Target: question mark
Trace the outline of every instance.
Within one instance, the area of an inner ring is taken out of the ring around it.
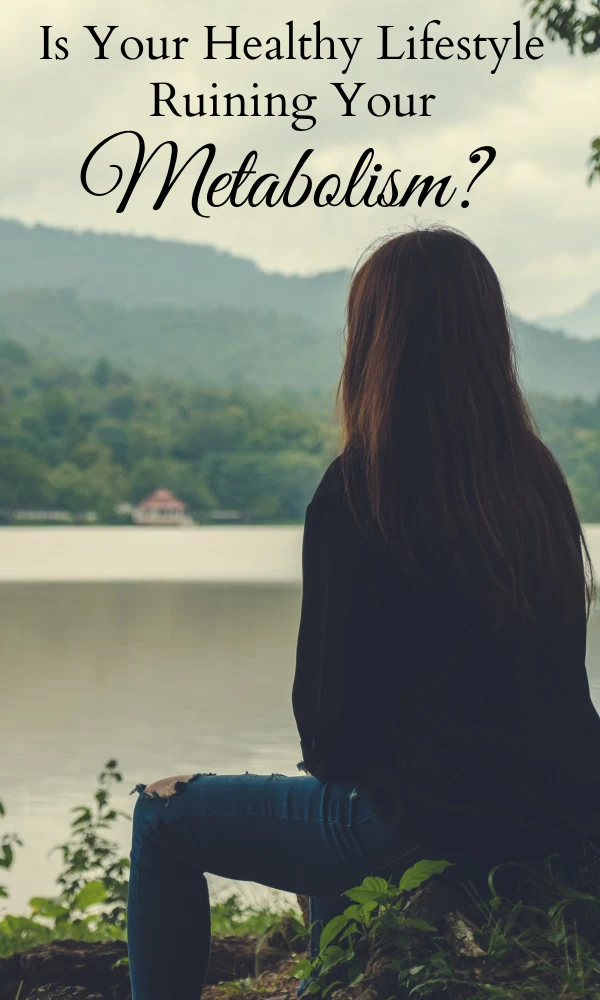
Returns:
[[[493,163],[496,159],[497,153],[495,148],[491,146],[481,146],[470,154],[470,162],[478,164],[481,159],[481,153],[484,152],[488,154],[487,162],[479,169],[475,176],[471,181],[467,190],[468,195],[475,182]],[[465,199],[462,203],[463,208],[469,207],[469,201]]]

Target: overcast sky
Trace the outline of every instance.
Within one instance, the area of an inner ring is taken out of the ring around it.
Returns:
[[[186,156],[204,142],[215,141],[220,170],[234,169],[248,150],[257,148],[262,168],[286,174],[306,148],[314,147],[314,175],[333,170],[348,174],[363,148],[372,144],[385,168],[399,167],[406,173],[453,173],[462,190],[474,173],[468,154],[483,143],[497,147],[498,159],[472,191],[470,209],[462,210],[458,196],[449,207],[417,216],[422,221],[444,221],[464,229],[480,244],[498,269],[512,307],[528,319],[568,310],[600,289],[600,185],[586,186],[586,163],[591,137],[600,133],[600,57],[571,57],[561,46],[546,43],[543,59],[533,62],[504,60],[492,75],[493,61],[377,61],[381,24],[393,25],[398,46],[433,17],[443,21],[438,33],[456,37],[514,35],[513,21],[521,18],[527,35],[534,33],[518,0],[346,0],[252,0],[102,0],[53,0],[50,16],[47,0],[23,0],[5,7],[0,23],[0,87],[3,154],[0,159],[0,215],[52,225],[147,234],[210,244],[256,260],[264,269],[303,273],[352,265],[365,246],[380,234],[415,221],[413,209],[219,209],[207,220],[196,218],[189,206],[190,183],[173,192],[160,212],[152,212],[152,184],[136,192],[125,214],[115,215],[116,198],[94,198],[84,192],[78,179],[82,161],[96,143],[120,129],[140,130],[150,148],[164,139],[176,139]],[[288,119],[152,118],[152,81],[170,81],[179,93],[221,92],[317,94],[315,129],[295,133]],[[362,38],[349,71],[343,76],[344,61],[204,61],[205,25],[240,24],[240,37],[286,36],[285,22],[293,18],[296,34],[313,35],[317,17],[325,34]],[[366,82],[363,93],[436,94],[431,118],[373,118],[364,109],[354,118],[341,118],[342,102],[330,82]],[[184,62],[127,62],[118,56],[118,43],[127,36],[189,36]],[[53,34],[67,35],[70,53],[68,61],[42,61],[42,25],[53,22]],[[107,46],[108,61],[93,61],[97,51],[83,24],[120,26]]]

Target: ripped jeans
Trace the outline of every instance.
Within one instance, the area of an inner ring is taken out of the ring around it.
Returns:
[[[205,873],[251,882],[310,897],[310,918],[315,924],[311,938],[311,954],[316,954],[321,926],[351,903],[341,895],[371,873],[396,879],[419,858],[416,846],[385,826],[351,782],[321,783],[311,776],[199,775],[175,783],[166,795],[146,794],[144,784],[136,787],[139,794],[134,813],[128,912],[128,944],[133,1000],[199,1000],[208,966],[210,947],[210,905]]]

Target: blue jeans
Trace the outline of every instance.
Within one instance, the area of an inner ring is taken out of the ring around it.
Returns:
[[[318,924],[311,941],[311,954],[316,954],[321,926],[351,903],[341,895],[371,873],[396,879],[419,858],[417,847],[385,826],[351,782],[322,783],[310,776],[196,775],[165,799],[148,795],[141,784],[134,814],[128,913],[128,943],[133,1000],[199,1000],[208,966],[210,947],[210,905],[205,873],[256,883],[311,897],[311,920]]]

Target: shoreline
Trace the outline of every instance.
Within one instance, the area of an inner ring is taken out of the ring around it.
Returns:
[[[181,526],[83,525],[4,526],[0,532],[0,584],[30,583],[174,583],[300,585],[303,525],[299,524],[244,525],[243,524]],[[596,573],[600,579],[600,523],[583,525]]]
[[[53,525],[6,527],[0,532],[0,583],[135,582],[181,582],[279,584],[299,584],[301,580],[302,525],[220,525],[169,527]]]

